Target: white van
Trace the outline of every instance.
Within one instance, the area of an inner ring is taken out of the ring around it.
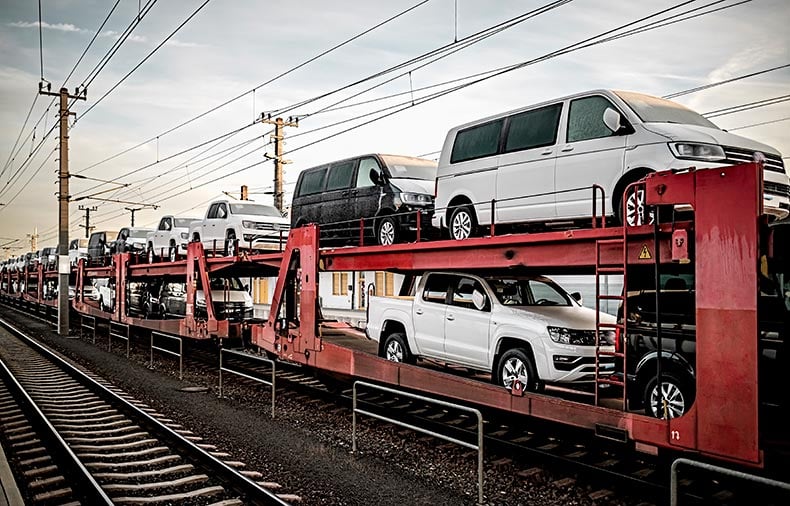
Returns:
[[[592,217],[592,184],[603,186],[606,197],[605,214],[618,223],[637,225],[647,222],[643,209],[643,192],[629,193],[625,220],[622,216],[622,198],[626,187],[651,172],[692,167],[703,169],[764,159],[764,212],[780,220],[790,214],[790,185],[780,153],[770,146],[723,131],[698,113],[672,101],[633,92],[594,90],[500,114],[453,128],[448,133],[439,160],[433,225],[449,231],[450,238],[463,239],[475,234],[479,227],[490,225],[493,206],[496,224],[528,223],[565,224]]]

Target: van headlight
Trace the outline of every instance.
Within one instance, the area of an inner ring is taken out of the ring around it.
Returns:
[[[686,159],[706,161],[726,161],[726,154],[721,146],[712,144],[696,143],[679,142],[669,144],[671,150],[676,157],[682,159]]]
[[[408,204],[424,205],[432,203],[432,196],[427,194],[423,194],[402,192],[400,195],[400,199],[403,203]]]

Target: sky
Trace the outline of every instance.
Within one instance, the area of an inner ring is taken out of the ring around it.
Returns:
[[[57,244],[57,128],[45,139],[57,119],[52,97],[37,95],[42,76],[55,92],[65,83],[71,93],[87,82],[87,99],[72,104],[69,137],[70,187],[70,238],[85,236],[83,206],[98,208],[91,215],[91,226],[112,231],[131,223],[127,207],[144,207],[135,213],[135,225],[153,227],[164,213],[201,218],[210,200],[239,194],[240,185],[248,185],[253,200],[271,205],[274,173],[270,125],[255,121],[265,114],[299,117],[298,126],[285,128],[285,204],[301,170],[329,161],[375,152],[436,158],[449,128],[486,116],[581,91],[600,88],[624,89],[662,96],[790,63],[790,6],[786,0],[668,1],[577,0],[561,2],[513,0],[262,1],[254,0],[120,0],[110,15],[115,0],[41,0],[41,24],[37,1],[4,0],[0,9],[0,163],[0,258],[30,250],[29,235],[38,232],[38,248]],[[701,113],[779,97],[790,94],[790,66],[673,99]],[[790,155],[790,100],[712,119],[720,127],[773,146],[785,156]],[[694,13],[721,10],[547,58],[555,52],[630,23],[629,29],[695,9]],[[473,80],[467,76],[537,59],[534,63],[428,100],[430,95]],[[471,35],[546,5],[544,11],[467,47]],[[412,63],[374,79],[364,80],[441,48],[454,50],[443,58]],[[130,26],[134,29],[107,61],[103,60]],[[657,17],[639,20],[677,6]]]

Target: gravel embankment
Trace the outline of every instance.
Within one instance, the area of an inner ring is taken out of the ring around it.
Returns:
[[[245,470],[261,472],[263,481],[280,483],[279,493],[299,496],[302,505],[441,505],[456,506],[477,504],[477,480],[476,453],[433,438],[365,418],[358,419],[358,455],[351,454],[351,414],[349,409],[285,389],[278,389],[275,420],[270,418],[271,400],[267,386],[251,387],[233,379],[225,380],[223,400],[217,397],[217,371],[186,367],[184,381],[178,381],[177,362],[155,357],[155,370],[147,369],[149,357],[147,346],[134,349],[130,360],[123,355],[119,341],[108,354],[106,337],[98,339],[95,346],[86,340],[59,338],[41,323],[22,319],[3,307],[0,313],[96,374],[109,380],[127,392],[229,454],[227,460],[244,462]],[[570,475],[558,476],[540,469],[541,463],[518,461],[515,456],[512,463],[507,458],[485,459],[485,489],[486,505],[581,505],[613,505],[627,506],[647,503],[613,496],[593,498],[591,494],[605,488],[577,481]],[[206,386],[208,391],[184,392],[183,387]]]

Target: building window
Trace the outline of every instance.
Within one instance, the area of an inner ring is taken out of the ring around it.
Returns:
[[[332,295],[348,295],[348,273],[344,272],[334,272],[332,278]]]
[[[375,279],[375,287],[376,295],[381,296],[394,296],[394,273],[380,271],[376,272]]]

